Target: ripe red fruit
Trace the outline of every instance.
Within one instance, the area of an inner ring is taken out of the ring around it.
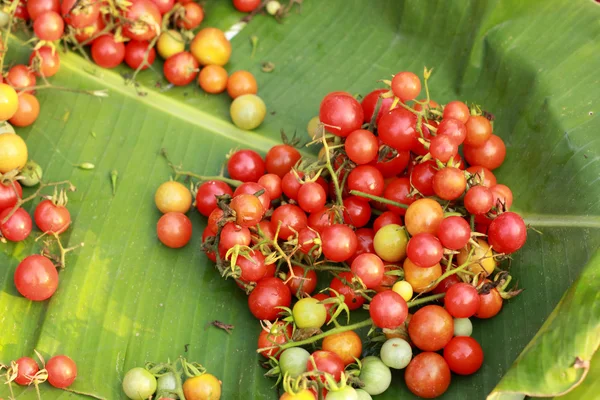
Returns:
[[[109,34],[106,34],[94,40],[91,47],[91,52],[92,58],[97,65],[104,68],[114,68],[121,64],[125,57],[125,46],[123,42],[116,42],[114,36]]]
[[[125,61],[128,66],[136,71],[142,64],[141,70],[147,69],[154,61],[156,56],[156,52],[154,48],[149,48],[149,43],[146,41],[140,41],[132,40],[127,43],[125,50]],[[145,61],[146,55],[147,52],[147,58]]]
[[[416,126],[417,118],[415,114],[403,108],[396,108],[382,117],[378,126],[378,133],[382,142],[399,151],[408,151],[418,144]]]
[[[321,235],[322,239],[322,247],[324,256],[328,259],[335,262],[343,262],[352,256],[355,252],[358,244],[356,235],[352,229],[346,225],[340,224],[335,224],[324,229]]]
[[[282,311],[279,307],[290,307],[291,303],[291,294],[289,288],[285,285],[281,279],[274,277],[268,277],[260,280],[250,294],[248,298],[248,302],[250,310],[257,319],[272,321],[276,319]]]
[[[417,75],[411,72],[405,71],[396,74],[393,78],[391,84],[391,88],[395,96],[399,98],[403,102],[414,100],[419,94],[421,90],[421,84],[420,80]]]
[[[471,318],[477,311],[480,304],[480,299],[476,288],[470,284],[459,282],[449,287],[444,298],[444,305],[449,314],[456,318]]]
[[[439,263],[443,256],[443,248],[439,240],[433,234],[427,233],[418,233],[409,240],[407,246],[407,255],[411,262],[419,267],[426,268],[432,267]]]
[[[496,252],[508,254],[514,253],[518,250],[525,244],[527,236],[527,228],[522,217],[515,213],[511,212],[506,212],[493,219],[488,229],[488,242]]]
[[[363,109],[364,115],[364,123],[370,123],[378,101],[380,95],[389,91],[386,89],[378,89],[371,92],[364,97],[361,103]],[[381,105],[378,113],[376,119],[376,124],[378,124],[382,116],[386,113],[390,111],[393,101],[393,97],[389,97],[381,100]]]
[[[227,163],[227,169],[230,176],[233,179],[239,180],[243,182],[257,182],[259,178],[263,176],[265,172],[265,163],[261,156],[255,151],[247,149],[245,150],[239,150],[232,154]]]
[[[376,294],[371,301],[369,308],[369,314],[375,325],[380,328],[395,329],[404,323],[408,315],[408,307],[404,298],[397,293],[391,290],[387,290]]]
[[[328,94],[321,103],[319,114],[319,120],[324,124],[327,131],[341,137],[346,137],[352,132],[360,128],[364,119],[364,115],[363,110],[359,102],[351,96],[347,94]]]
[[[31,255],[22,260],[15,270],[14,281],[16,287],[20,294],[29,299],[35,301],[42,301],[47,299],[54,294],[58,286],[59,277],[55,266],[49,259],[40,255]]]

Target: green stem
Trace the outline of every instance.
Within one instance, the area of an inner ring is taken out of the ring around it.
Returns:
[[[367,129],[372,132],[374,132],[374,131],[376,124],[377,117],[381,107],[383,98],[382,100],[381,94],[380,96],[378,96],[378,97],[374,111],[368,127]]]
[[[341,207],[343,207],[343,201],[342,192],[337,174],[335,172],[332,166],[329,151],[329,147],[324,134],[323,134],[323,145],[325,149],[326,159],[326,167],[330,174],[331,178],[334,183],[335,190],[336,194],[336,204]],[[340,219],[343,220],[343,216],[340,216]],[[324,131],[324,126],[323,129]]]
[[[8,50],[8,41],[11,34],[12,24],[15,19],[15,15],[20,1],[18,0],[13,0],[9,7],[10,12],[9,15],[9,19],[7,27],[4,33],[5,33],[2,44],[3,53],[0,56],[0,74],[4,73],[3,72],[4,61]]]
[[[280,346],[280,350],[284,350],[288,348],[301,346],[310,344],[331,335],[358,329],[372,325],[373,321],[370,317],[369,319],[349,325],[341,326],[311,337],[300,341],[289,342]]]
[[[185,171],[175,170],[175,180],[180,176],[187,176],[195,178],[201,181],[207,181],[211,180],[222,181],[230,185],[235,187],[239,187],[243,182],[241,181],[223,177],[221,176],[205,176],[194,173],[190,171]]]
[[[329,271],[338,271],[345,272],[349,271],[349,269],[345,267],[336,266],[332,265],[309,265],[293,260],[291,260],[292,264],[302,267],[307,270]]]
[[[440,293],[442,294],[437,294],[426,297],[425,297],[411,301],[410,300],[407,304],[409,308],[422,304],[443,298],[445,295],[445,293]]]
[[[382,203],[394,206],[401,208],[407,209],[409,206],[405,204],[390,200],[382,197],[376,196],[366,193],[354,190],[350,190],[350,194],[357,196],[366,198]]]

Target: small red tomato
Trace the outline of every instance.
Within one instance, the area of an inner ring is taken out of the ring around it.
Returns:
[[[186,245],[190,240],[192,233],[192,225],[190,220],[185,214],[177,212],[169,212],[162,215],[157,224],[157,234],[160,241],[169,248],[180,248]]]
[[[471,337],[467,336],[459,336],[454,338],[444,347],[443,356],[452,372],[461,375],[470,375],[476,372],[483,364],[484,353],[479,343]]]
[[[241,194],[234,197],[229,205],[235,214],[237,224],[243,227],[247,227],[248,228],[254,226],[260,222],[263,216],[265,211],[259,198],[252,194]]]
[[[471,236],[471,231],[469,223],[464,218],[457,216],[451,216],[443,219],[438,228],[437,235],[442,245],[446,248],[453,250],[458,250],[466,246]]]
[[[18,208],[10,218],[6,222],[2,223],[2,222],[11,212],[13,208],[8,208],[0,213],[0,231],[4,237],[6,239],[13,242],[18,242],[27,238],[31,232],[32,226],[32,220],[28,213],[22,208]]]
[[[4,184],[0,182],[0,212],[8,208],[12,208],[22,197],[22,187],[18,181],[14,181],[13,183]]]
[[[239,268],[241,272],[240,279],[247,283],[256,282],[263,278],[266,274],[267,270],[265,263],[265,258],[260,251],[251,250],[247,255],[239,255],[236,264]]]
[[[196,207],[201,214],[208,217],[214,209],[217,208],[217,197],[226,194],[232,196],[233,192],[227,183],[220,181],[213,180],[211,181],[207,181],[200,185],[198,188],[196,199]]]
[[[430,352],[423,352],[414,357],[406,368],[404,376],[407,387],[414,394],[423,398],[435,398],[444,394],[450,385],[451,377],[450,369],[443,357],[436,353]]]
[[[369,306],[369,313],[375,325],[380,328],[395,329],[404,323],[408,315],[408,307],[404,298],[397,293],[391,290],[387,290],[376,294],[373,298]]]
[[[316,288],[317,282],[317,276],[315,270],[306,270],[299,266],[293,266],[292,269],[295,277],[288,280],[286,284],[289,288],[292,294],[296,296],[301,298],[305,295],[309,295],[313,293]]]
[[[291,339],[293,331],[292,325],[282,321],[278,321],[269,328],[262,328],[258,338],[257,349],[266,348],[285,343]],[[281,353],[277,348],[263,351],[259,353],[265,358],[274,357],[278,360]]]
[[[427,268],[432,267],[439,263],[443,256],[443,248],[437,237],[429,233],[418,233],[411,238],[408,242],[406,252],[407,250],[407,256],[413,264],[423,268]]]
[[[335,224],[324,229],[321,235],[322,239],[322,250],[325,257],[331,261],[342,262],[351,257],[355,252],[358,245],[356,235],[352,229],[346,225],[340,224]]]
[[[363,122],[364,116],[363,110],[359,102],[351,96],[347,94],[330,93],[324,97],[320,105],[319,120],[324,124],[327,131],[341,137],[346,137],[352,132],[360,128]]]
[[[18,367],[17,377],[15,378],[15,382],[19,385],[29,385],[31,382],[34,375],[39,371],[39,367],[35,360],[29,357],[23,357],[15,361]]]
[[[106,68],[114,68],[121,64],[125,57],[125,46],[123,42],[116,42],[113,35],[107,34],[99,37],[93,41],[91,48],[91,54],[95,63],[101,67]]]
[[[252,291],[248,297],[248,304],[251,312],[257,319],[273,321],[277,319],[282,310],[278,307],[290,307],[291,303],[291,294],[289,288],[285,285],[281,279],[274,277],[268,277],[260,280]]]
[[[77,376],[77,367],[75,362],[67,356],[63,355],[59,355],[51,358],[46,364],[46,369],[48,372],[48,381],[52,386],[62,389],[68,387],[73,383]]]
[[[261,2],[261,0],[233,0],[233,4],[234,6],[238,11],[248,13],[253,11],[257,8],[258,8]]]
[[[69,226],[71,222],[71,218],[70,213],[66,207],[54,204],[51,200],[46,199],[39,203],[34,214],[34,219],[37,226],[43,233],[54,233],[59,234],[65,231]]]
[[[301,230],[307,226],[307,217],[304,211],[297,206],[290,204],[286,204],[276,208],[271,217],[271,222],[273,229],[275,232],[279,231],[278,238],[283,240],[287,240]]]
[[[350,310],[355,310],[359,308],[364,304],[365,300],[366,299],[359,294],[357,294],[351,286],[354,275],[352,272],[343,272],[337,275],[339,276],[334,278],[329,285],[330,289],[330,296],[335,298],[336,294],[334,291],[340,295],[344,296],[344,302]]]
[[[34,73],[38,76],[50,77],[56,74],[60,68],[60,59],[59,54],[57,50],[53,49],[49,46],[45,46],[33,51],[30,56],[29,61],[30,66],[32,70],[36,62],[39,63],[38,68]]]
[[[421,84],[420,80],[416,74],[407,71],[403,71],[396,74],[393,78],[391,84],[391,88],[395,96],[399,98],[403,102],[414,100],[419,94],[421,90]]]
[[[410,338],[415,346],[424,351],[437,351],[442,349],[450,340],[453,336],[454,330],[453,318],[446,310],[439,306],[435,305],[428,305],[415,312],[409,323],[408,330]]]
[[[199,70],[199,66],[198,62],[190,52],[183,51],[168,57],[163,66],[163,72],[168,82],[176,86],[185,86],[195,80]]]
[[[328,373],[333,376],[333,377],[336,382],[341,379],[341,375],[345,367],[343,360],[336,354],[329,351],[319,350],[312,353],[307,363],[307,371],[311,371],[315,370]],[[324,383],[326,379],[321,375],[321,379]],[[311,377],[311,379],[316,379],[316,377]]]
[[[227,169],[230,176],[233,179],[239,180],[243,182],[256,182],[265,174],[265,163],[261,156],[255,151],[246,149],[237,151],[230,156],[227,165]]]
[[[29,299],[35,301],[42,301],[47,299],[54,294],[58,286],[58,274],[55,266],[49,259],[40,255],[31,255],[22,260],[15,270],[14,281],[16,287],[20,294]]]
[[[374,220],[373,225],[373,229],[376,234],[378,230],[385,226],[390,224],[394,224],[402,226],[403,224],[401,217],[395,213],[389,211],[385,211]]]
[[[153,63],[156,56],[156,52],[154,48],[150,48],[148,41],[142,41],[130,40],[125,47],[125,63],[131,68],[135,70],[139,68],[142,70],[149,68]]]
[[[518,250],[525,244],[527,236],[527,227],[522,217],[514,212],[506,212],[493,219],[488,228],[488,242],[496,252],[508,254],[514,253]]]
[[[364,284],[368,289],[372,289],[380,285],[384,275],[385,269],[384,263],[377,255],[369,253],[363,253],[355,258],[352,262],[351,266],[351,270]]]
[[[446,292],[446,295],[444,299],[444,305],[449,314],[456,318],[471,318],[477,311],[479,309],[480,301],[479,295],[475,287],[466,283],[461,282],[450,286]]]
[[[198,4],[194,2],[190,2],[183,5],[185,12],[184,17],[176,21],[177,26],[189,30],[196,29],[194,28],[198,27],[204,18],[204,12],[202,7]]]

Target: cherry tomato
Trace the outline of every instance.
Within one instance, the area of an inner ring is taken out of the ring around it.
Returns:
[[[433,189],[435,194],[439,197],[445,200],[455,200],[462,196],[466,188],[466,180],[464,172],[457,168],[451,167],[441,168],[434,176],[433,181]]]
[[[251,243],[251,236],[250,231],[246,228],[238,226],[231,222],[229,222],[224,225],[220,235],[219,247],[224,249],[226,251],[236,245],[247,246]]]
[[[187,85],[193,81],[198,73],[199,64],[190,52],[183,51],[168,58],[163,65],[163,72],[167,80],[172,84],[176,86],[183,86]]]
[[[356,196],[350,196],[343,200],[344,208],[343,217],[344,215],[344,222],[349,225],[359,228],[364,227],[370,221],[371,217],[371,207],[366,199]]]
[[[437,135],[430,140],[429,152],[433,158],[438,160],[443,163],[447,163],[450,159],[457,155],[458,151],[458,146],[451,137],[444,135]]]
[[[27,163],[28,155],[27,147],[23,139],[18,135],[11,133],[0,134],[0,173],[5,173],[15,169],[22,169],[25,165]],[[1,110],[4,107],[0,107]]]
[[[321,102],[319,114],[319,120],[324,124],[327,131],[341,137],[346,137],[352,132],[361,128],[364,118],[363,110],[359,102],[351,96],[344,94],[329,93]]]
[[[0,181],[0,211],[3,211],[8,208],[12,208],[22,197],[22,188],[18,181],[14,181],[12,182],[7,182],[6,184]]]
[[[462,102],[458,101],[452,101],[444,107],[443,114],[443,119],[452,118],[464,123],[465,125],[470,117],[470,111],[467,105]]]
[[[444,118],[440,123],[437,129],[437,135],[442,135],[450,137],[457,146],[464,142],[467,134],[467,129],[464,123],[456,119],[452,118]]]
[[[414,264],[408,257],[403,263],[404,275],[404,279],[412,285],[414,292],[421,293],[433,290],[436,287],[430,287],[430,285],[438,279],[442,274],[440,263],[428,268],[422,268]]]
[[[443,248],[437,237],[429,233],[420,233],[415,235],[408,241],[407,248],[407,257],[416,265],[423,268],[427,268],[432,267],[440,262],[443,256]]]
[[[241,274],[240,279],[247,283],[256,282],[263,278],[266,274],[267,270],[265,263],[265,258],[260,251],[251,250],[247,255],[240,254],[237,259],[236,266],[240,268]]]
[[[340,262],[345,261],[353,255],[358,245],[356,235],[350,227],[342,224],[335,224],[325,228],[321,234],[322,240],[322,250],[325,257],[331,261]]]
[[[374,244],[373,246],[374,238],[374,234],[373,229],[369,228],[358,228],[355,232],[357,239],[357,248],[355,252],[347,261],[350,265],[359,255],[367,253],[375,253]]]
[[[469,223],[464,218],[457,216],[451,216],[443,219],[438,227],[437,236],[444,247],[453,250],[458,250],[467,245],[471,235],[471,231]]]
[[[22,260],[15,270],[14,279],[15,285],[20,294],[29,299],[35,301],[42,301],[47,299],[54,294],[58,286],[58,274],[55,266],[49,259],[40,255],[31,255]]]
[[[124,60],[129,67],[136,70],[142,65],[141,70],[144,70],[148,68],[152,65],[154,61],[156,56],[156,52],[154,48],[149,48],[149,43],[146,41],[140,41],[132,40],[127,43],[125,50],[125,56]],[[147,52],[147,62],[143,59],[146,57]]]
[[[18,107],[17,111],[9,121],[13,126],[20,127],[25,127],[30,125],[34,123],[37,119],[39,115],[40,110],[40,106],[38,101],[36,97],[29,93],[25,92],[19,94],[18,99]]]
[[[106,34],[99,37],[92,42],[91,53],[92,57],[95,63],[101,67],[106,68],[114,68],[121,64],[125,57],[125,46],[123,42],[117,42],[112,34]]]
[[[258,184],[265,188],[266,192],[268,193],[271,200],[275,200],[282,196],[282,180],[278,175],[274,174],[265,174],[258,179]]]
[[[257,8],[258,8],[261,2],[260,0],[233,0],[233,5],[238,11],[248,13],[253,11]]]
[[[354,259],[351,265],[351,271],[359,278],[368,289],[372,289],[380,285],[384,275],[385,269],[383,261],[375,254],[368,253],[364,253]]]
[[[356,293],[352,287],[347,285],[351,284],[354,277],[353,273],[349,272],[341,272],[338,276],[333,279],[329,287],[335,291],[339,294],[344,296],[344,302],[350,310],[355,310],[359,308],[364,304],[365,300],[360,294]],[[336,294],[332,291],[330,291],[330,296],[336,296]],[[342,282],[343,279],[346,283]]]
[[[311,214],[308,218],[308,226],[320,233],[327,227],[333,225],[335,221],[335,212],[330,208],[326,207],[321,210]]]
[[[281,279],[274,277],[267,277],[259,281],[248,297],[248,304],[251,312],[257,319],[273,321],[277,318],[282,311],[279,307],[290,307],[291,303],[291,294],[289,288],[285,285]]]
[[[73,383],[77,376],[77,367],[75,362],[67,356],[63,355],[58,355],[51,358],[46,364],[46,369],[48,372],[48,381],[52,386],[62,389],[68,387]]]
[[[488,229],[488,241],[494,250],[500,253],[509,254],[516,252],[518,250],[525,244],[527,236],[527,228],[522,217],[515,213],[511,212],[506,212],[493,219]]]
[[[214,181],[207,181],[198,187],[198,190],[196,198],[196,207],[201,214],[208,217],[212,211],[217,207],[217,201],[216,196],[220,196],[226,194],[233,195],[233,191],[225,182],[213,180]]]
[[[394,329],[403,324],[407,317],[408,313],[408,307],[406,301],[397,293],[391,290],[378,293],[373,297],[369,307],[369,314],[375,325],[380,328]]]
[[[217,233],[218,229],[218,223],[221,221],[224,214],[223,210],[216,208],[211,213],[208,218],[207,225],[207,229],[209,229],[213,234],[213,235]]]
[[[513,200],[513,196],[512,192],[508,186],[500,184],[497,184],[490,187],[493,197],[493,206],[495,207],[502,208],[506,211],[508,211],[512,205]]]
[[[470,272],[477,273],[482,272],[489,276],[494,270],[496,266],[496,262],[493,257],[493,253],[488,243],[482,239],[477,239],[478,246],[474,246],[472,253],[471,252],[471,245],[462,248],[456,258],[459,265],[470,262],[467,268]],[[469,252],[471,256],[469,260]]]
[[[463,281],[455,274],[454,274],[445,278],[434,288],[433,293],[436,294],[446,293],[450,287],[458,283],[460,283]]]
[[[100,13],[95,20],[89,25],[82,28],[75,28],[74,35],[76,40],[81,44],[85,43],[85,45],[91,44],[95,39],[99,32],[103,31],[106,25],[103,17]]]
[[[298,193],[302,184],[301,179],[305,178],[304,177],[304,172],[292,170],[285,174],[282,179],[282,190],[285,195],[289,198],[293,200],[298,200]]]
[[[293,329],[291,324],[288,324],[282,321],[277,321],[269,328],[262,328],[258,338],[257,349],[271,347],[280,344],[284,344],[292,338]],[[269,350],[264,350],[260,353],[264,358],[274,357],[278,360],[282,352],[279,352],[277,348],[274,348]]]
[[[17,112],[18,108],[18,97],[16,92],[14,88],[4,83],[0,83],[0,120],[2,121],[9,120]],[[7,170],[5,171],[0,171],[2,173],[9,171]],[[1,142],[0,145],[4,145]],[[0,163],[1,166],[4,163]]]
[[[53,11],[57,13],[60,12],[60,0],[27,0],[27,11],[31,19],[35,21],[37,18],[39,16],[45,12],[49,11]]]
[[[486,187],[490,188],[495,186],[497,181],[495,175],[488,169],[484,167],[480,166],[471,166],[466,169],[466,171],[476,176],[476,182]]]
[[[378,89],[371,92],[364,97],[361,104],[364,114],[364,123],[370,123],[371,120],[376,107],[376,105],[381,94],[388,92],[388,89]],[[391,106],[393,102],[393,98],[389,97],[381,100],[381,105],[378,113],[376,119],[377,125],[383,115],[391,110]]]
[[[416,128],[417,116],[404,108],[396,108],[383,116],[380,121],[378,127],[378,134],[382,142],[399,151],[407,151],[412,149],[418,143],[417,139],[418,135]]]
[[[178,31],[174,30],[168,30],[162,32],[157,42],[156,47],[159,54],[163,59],[167,59],[174,55],[184,51],[185,49],[185,41],[182,35]]]
[[[34,73],[26,66],[22,64],[18,64],[10,68],[6,76],[6,80],[13,88],[18,90],[21,89],[34,86],[36,85],[36,78]],[[31,93],[31,90],[26,92]]]
[[[235,215],[237,224],[243,227],[252,227],[260,222],[265,212],[263,207],[259,198],[251,194],[240,194],[232,199],[230,206]]]
[[[158,384],[156,377],[145,368],[136,367],[129,370],[125,375],[123,379],[122,386],[123,391],[129,399],[144,399],[151,398],[157,388]],[[177,387],[175,381],[173,384],[173,388]],[[166,379],[164,378],[169,375],[163,375],[162,379]]]
[[[167,181],[159,186],[155,193],[155,203],[157,207],[162,213],[173,212],[187,213],[191,207],[192,201],[192,196],[189,189],[181,183],[174,181]]]
[[[335,354],[343,361],[344,365],[348,365],[356,362],[356,359],[359,359],[362,353],[362,342],[360,337],[353,330],[344,332],[328,336],[323,339],[322,346],[322,350],[331,352]]]
[[[263,192],[258,198],[262,204],[263,210],[263,215],[270,207],[271,199],[268,193],[265,188],[257,183],[253,182],[245,182],[237,188],[233,193],[234,198],[240,195],[245,194],[255,195],[257,193],[263,191]]]
[[[386,199],[407,205],[412,204],[417,198],[408,195],[411,193],[411,182],[409,178],[402,177],[393,179],[386,187],[383,195]],[[387,209],[392,212],[399,215],[405,215],[407,210],[407,209],[387,204]]]
[[[470,375],[476,372],[482,366],[484,356],[482,348],[476,340],[468,336],[459,336],[453,338],[446,346],[443,352],[443,356],[451,371],[460,375]]]
[[[190,240],[192,233],[192,224],[188,217],[181,213],[177,212],[168,212],[160,218],[157,224],[157,234],[160,241],[169,248],[180,248],[186,245]]]
[[[351,160],[357,164],[367,164],[375,160],[379,152],[379,146],[377,137],[367,130],[359,129],[349,134],[344,144],[346,153]]]
[[[463,149],[464,156],[467,162],[471,165],[477,165],[493,170],[501,166],[504,161],[506,154],[506,148],[503,140],[499,137],[492,134],[484,144],[478,147],[474,147],[465,145]]]
[[[410,180],[412,184],[422,195],[427,196],[433,196],[435,193],[433,186],[433,180],[438,171],[435,163],[433,160],[429,160],[418,164],[414,166],[410,174]]]
[[[46,11],[38,16],[34,21],[33,27],[35,35],[41,40],[46,41],[55,41],[60,39],[64,32],[64,22],[62,17],[55,11]]]
[[[501,296],[496,288],[492,288],[487,294],[479,294],[480,300],[479,307],[475,315],[477,318],[486,319],[491,318],[498,314],[502,308],[503,300]]]
[[[228,172],[232,179],[239,180],[243,182],[256,182],[265,172],[265,164],[261,156],[256,152],[252,150],[240,150],[232,154],[228,161],[227,166]]]
[[[380,229],[385,226],[391,224],[402,225],[402,220],[400,216],[390,211],[386,211],[380,215],[374,220],[373,225],[373,229],[375,233]]]
[[[297,201],[300,206],[304,211],[309,213],[318,211],[322,209],[325,205],[327,198],[325,190],[316,182],[306,182],[300,186],[297,195]]]
[[[12,209],[8,208],[0,213],[0,231],[7,241],[18,242],[24,240],[29,236],[32,228],[32,220],[28,213],[22,208],[18,208],[6,222],[2,223],[3,220],[11,213]]]
[[[212,94],[217,94],[222,92],[226,89],[227,85],[228,75],[227,71],[223,67],[216,65],[208,65],[200,71],[198,78],[198,83],[201,88],[206,92]]]
[[[410,160],[410,151],[398,151],[396,156],[389,156],[380,161],[376,159],[370,164],[373,165],[381,172],[384,178],[390,178],[400,174],[405,170]]]
[[[376,168],[370,165],[362,165],[353,169],[350,173],[348,177],[347,183],[349,190],[354,190],[370,194],[376,196],[380,196],[384,190],[384,178],[380,171]]]
[[[394,262],[402,261],[406,256],[406,247],[408,239],[405,229],[402,226],[394,224],[390,224],[383,227],[375,234],[373,243],[374,245],[375,252],[383,261]]]
[[[177,20],[176,24],[178,27],[190,30],[194,29],[199,26],[204,18],[204,12],[202,7],[198,4],[194,2],[190,2],[183,5],[184,11],[185,9],[185,14],[182,19]]]
[[[307,371],[311,371],[315,370],[327,373],[333,376],[333,377],[336,382],[341,379],[341,375],[345,367],[343,360],[336,354],[329,351],[319,350],[312,353],[307,363]],[[325,382],[325,378],[321,377],[321,381]],[[311,377],[312,379],[316,379],[315,377]]]
[[[131,39],[141,41],[148,41],[153,39],[159,32],[162,20],[161,14],[159,8],[151,0],[131,0],[131,4],[124,13],[125,24],[123,26],[123,35]]]
[[[71,222],[71,217],[67,207],[56,205],[50,200],[46,199],[39,203],[35,210],[34,217],[36,224],[41,231],[45,233],[54,233],[59,234],[65,231],[69,226]]]
[[[306,270],[299,266],[293,266],[292,269],[295,277],[292,278],[287,281],[286,284],[289,288],[292,294],[300,298],[305,295],[309,295],[313,293],[316,288],[317,282],[317,276],[315,270]]]
[[[445,307],[449,314],[456,318],[470,318],[477,312],[480,302],[479,296],[476,288],[469,284],[460,282],[462,283],[457,283],[448,288],[444,301]]]
[[[490,121],[486,117],[482,116],[472,115],[467,121],[465,125],[466,129],[466,137],[464,143],[466,146],[477,147],[481,146],[489,139],[492,134],[492,127]]]
[[[472,186],[466,193],[464,199],[464,203],[465,207],[469,213],[477,215],[484,214],[490,211],[493,205],[493,196],[492,192],[489,188],[479,185],[481,186]]]
[[[29,357],[22,357],[15,361],[18,367],[17,375],[14,381],[19,385],[29,385],[31,382],[34,375],[39,371],[39,367],[36,361]]]
[[[221,396],[221,382],[213,375],[209,373],[204,373],[204,374],[187,379],[183,385],[183,391],[184,395],[187,400],[218,400]]]
[[[326,322],[328,312],[326,306],[319,301],[321,300],[309,297],[308,297],[307,298],[303,298],[296,302],[292,309],[292,313],[295,325],[301,329],[320,329]]]
[[[285,204],[275,209],[271,217],[271,223],[274,230],[277,231],[280,225],[278,238],[286,240],[293,236],[303,228],[307,227],[307,216],[299,207],[291,204]]]
[[[257,83],[254,75],[247,71],[242,70],[234,72],[230,75],[227,84],[227,91],[230,97],[234,99],[245,94],[256,94],[258,90]]]
[[[379,293],[387,290],[391,290],[397,281],[399,276],[392,273],[392,272],[401,270],[401,267],[391,264],[387,264],[389,265],[385,265],[385,271],[384,276],[379,286],[373,289]]]
[[[405,220],[405,227],[411,235],[415,235],[419,233],[427,233],[436,234],[439,226],[444,217],[442,207],[435,200],[424,198],[425,199],[420,199],[411,204],[406,211]]]
[[[292,169],[301,157],[301,156],[297,149],[287,144],[283,144],[281,145],[276,145],[270,149],[266,156],[266,166],[267,172],[277,175],[281,178]]]
[[[423,398],[434,398],[443,395],[450,385],[451,375],[450,369],[443,357],[436,353],[430,352],[423,352],[414,357],[406,368],[404,376],[407,387],[414,394]]]
[[[424,351],[437,351],[443,348],[452,338],[454,329],[452,316],[445,310],[441,307],[436,305],[428,305],[415,312],[409,323],[408,330],[411,340],[415,346]]]
[[[228,62],[231,54],[231,45],[229,41],[225,36],[224,32],[216,28],[204,28],[197,33],[190,45],[190,51],[198,61],[200,65],[214,65],[223,66]]]
[[[397,97],[403,102],[414,100],[419,94],[421,90],[421,84],[420,80],[417,75],[411,72],[404,71],[394,75],[391,84],[391,89],[396,97]]]
[[[61,13],[66,23],[75,28],[83,28],[92,25],[98,18],[100,14],[100,2],[93,0],[63,0],[61,3]]]

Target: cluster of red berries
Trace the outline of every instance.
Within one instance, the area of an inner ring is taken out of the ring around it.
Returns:
[[[493,171],[503,163],[506,151],[503,141],[493,133],[492,117],[477,107],[455,100],[442,107],[428,98],[422,101],[416,100],[421,91],[421,81],[414,73],[400,72],[387,82],[390,88],[372,91],[360,102],[347,92],[330,92],[321,103],[319,117],[308,124],[312,143],[324,145],[318,159],[304,156],[288,143],[272,147],[264,159],[254,150],[238,150],[228,156],[227,167],[229,178],[202,179],[195,189],[195,206],[209,220],[202,236],[204,250],[223,276],[232,277],[247,294],[250,311],[263,325],[258,341],[259,352],[269,359],[275,373],[284,377],[285,399],[305,399],[301,393],[328,393],[326,399],[353,398],[336,396],[362,390],[371,395],[382,393],[391,382],[372,380],[373,374],[390,377],[389,368],[406,368],[405,379],[408,388],[421,397],[438,397],[449,387],[452,372],[465,375],[475,373],[484,361],[481,346],[471,337],[470,317],[491,318],[501,310],[503,298],[513,297],[518,291],[507,291],[508,273],[500,269],[499,262],[525,245],[527,227],[520,215],[509,211],[513,198],[509,187],[497,183]],[[163,215],[157,231],[162,243],[184,246],[191,236],[191,223],[185,215],[192,202],[191,194],[183,185],[168,181],[186,192],[185,208],[174,216]],[[380,357],[366,357],[358,365],[354,364],[362,355],[362,340],[353,330],[372,325],[371,336],[384,336]],[[341,314],[365,306],[371,317],[361,323],[343,326],[336,321]],[[311,354],[299,346],[322,340],[321,349]],[[428,305],[409,315],[409,307],[443,299],[443,305]],[[329,276],[331,281],[315,295],[318,280]],[[335,323],[335,327],[322,333],[323,325]],[[458,152],[461,146],[469,168]],[[179,198],[157,193],[157,198]],[[412,348],[423,351],[412,358]],[[425,86],[430,72],[425,70]],[[186,175],[175,168],[177,176]]]
[[[36,386],[47,380],[52,386],[61,389],[69,387],[75,380],[77,376],[77,367],[75,362],[69,357],[65,355],[58,355],[51,358],[46,363],[38,352],[38,356],[42,365],[42,370],[36,361],[30,357],[22,357],[8,365],[0,365],[0,367],[7,369],[9,380],[5,383],[9,384],[14,381],[17,384],[22,386],[35,384]]]

